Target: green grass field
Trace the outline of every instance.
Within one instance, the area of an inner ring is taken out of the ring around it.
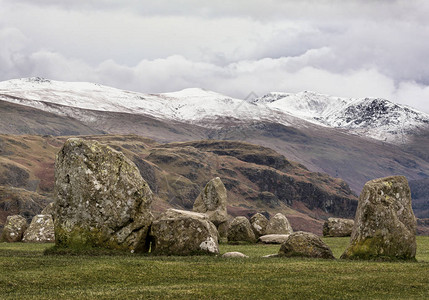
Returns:
[[[219,257],[155,257],[129,254],[121,255],[103,255],[97,256],[43,255],[44,249],[53,246],[48,244],[0,244],[0,299],[429,299],[429,237],[418,237],[418,245],[417,262],[373,262],[357,261],[274,258],[260,258],[264,255],[276,253],[280,245],[221,245],[221,253],[229,251],[239,251],[249,255],[250,259],[223,259]],[[338,258],[348,243],[348,238],[324,238],[330,247]]]

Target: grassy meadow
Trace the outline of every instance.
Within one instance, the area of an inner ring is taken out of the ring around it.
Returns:
[[[91,256],[87,255],[74,256],[70,255],[43,255],[44,250],[53,244],[0,243],[0,299],[429,299],[429,237],[418,237],[418,245],[417,262],[379,262],[277,258],[264,258],[260,256],[276,253],[280,245],[233,245],[221,244],[220,252],[239,251],[249,255],[250,259],[225,259],[218,257],[195,256],[191,257],[156,257],[132,254]],[[338,258],[348,243],[348,238],[323,238],[333,251]]]

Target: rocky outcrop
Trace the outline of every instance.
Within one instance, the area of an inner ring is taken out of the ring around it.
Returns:
[[[291,226],[288,220],[283,214],[279,213],[277,213],[274,217],[270,218],[269,222],[266,228],[265,233],[266,235],[271,234],[291,234],[293,231]]]
[[[256,213],[251,217],[250,222],[254,233],[257,238],[261,236],[265,235],[266,228],[269,222],[267,218],[263,215],[260,213]]]
[[[23,236],[24,233],[27,228],[27,222],[25,218],[19,215],[13,215],[7,217],[2,233],[0,237],[0,242],[19,242],[22,240]]]
[[[247,258],[250,257],[240,252],[227,252],[222,255],[223,258]]]
[[[22,240],[23,242],[38,243],[50,243],[55,241],[54,226],[53,220],[51,215],[45,215],[39,214],[34,217],[28,228],[25,232]]]
[[[283,257],[306,257],[313,258],[334,259],[332,252],[328,246],[317,236],[315,234],[299,231],[289,235],[285,242],[282,244],[278,254],[278,256]]]
[[[205,214],[173,209],[169,209],[153,222],[151,229],[151,238],[152,240],[151,253],[159,255],[183,255],[206,254],[215,254],[219,253],[218,244],[218,233],[216,228]]]
[[[225,187],[220,178],[216,177],[208,182],[204,188],[196,199],[193,206],[193,211],[206,214],[211,222],[219,229],[219,227],[224,228],[226,223],[228,219],[227,208],[227,192]],[[222,236],[225,231],[222,229]]]
[[[269,235],[264,235],[259,237],[258,242],[266,244],[281,244],[285,242],[289,236],[289,234],[271,234]]]
[[[152,193],[148,185],[141,176],[137,167],[121,153],[96,141],[86,141],[82,139],[73,138],[66,141],[63,147],[57,155],[55,167],[55,201],[54,208],[56,245],[63,247],[96,247],[143,252],[148,250],[148,233],[152,218],[150,207],[152,200]]]
[[[410,190],[406,178],[402,176],[391,176],[370,181],[366,183],[359,198],[359,202],[350,243],[341,258],[356,259],[414,259],[416,252],[416,221],[411,206],[411,199]]]
[[[253,243],[256,242],[256,238],[254,234],[249,221],[246,217],[242,216],[237,216],[239,217],[234,218],[230,224],[228,229],[228,233],[227,238],[228,238],[228,242],[237,242],[241,241],[245,242],[249,242]]]
[[[324,236],[333,237],[344,237],[351,236],[351,234],[354,224],[354,220],[349,219],[335,218],[330,218],[324,223],[323,230],[323,234]]]

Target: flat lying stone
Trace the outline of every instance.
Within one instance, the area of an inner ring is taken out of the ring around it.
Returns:
[[[289,234],[268,234],[270,235],[266,235],[259,237],[258,242],[260,242],[266,244],[280,244],[284,243],[289,236]]]
[[[238,252],[228,252],[222,255],[223,258],[248,258],[249,256],[242,254],[244,253]]]

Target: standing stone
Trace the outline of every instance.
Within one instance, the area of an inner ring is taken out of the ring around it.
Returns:
[[[5,242],[19,242],[22,240],[23,236],[24,233],[27,228],[27,222],[25,218],[19,215],[13,215],[7,217],[6,222],[4,226],[2,234],[0,238],[0,241]]]
[[[335,218],[330,218],[324,223],[323,230],[323,234],[324,236],[333,237],[344,237],[351,236],[352,231],[354,224],[354,220],[349,219]]]
[[[269,222],[267,218],[263,215],[260,213],[256,213],[251,217],[250,222],[254,233],[257,238],[261,236],[265,235],[266,228]]]
[[[23,242],[40,243],[48,243],[55,242],[54,225],[53,221],[52,216],[48,214],[44,215],[40,214],[35,216],[34,216],[30,225],[25,232],[22,240]]]
[[[148,231],[153,218],[150,209],[152,198],[152,193],[146,181],[142,178],[138,169],[132,162],[121,153],[96,141],[86,141],[82,139],[73,138],[66,141],[56,158],[55,181],[55,201],[54,206],[56,245],[62,247],[99,247],[113,249],[144,252],[148,250]]]
[[[152,245],[151,252],[155,254],[170,255],[182,255],[205,254],[219,254],[218,241],[218,233],[216,228],[205,214],[174,209],[168,209],[160,218],[154,221],[151,228]]]
[[[283,257],[306,257],[313,258],[334,259],[333,253],[330,249],[319,237],[312,233],[299,231],[289,235],[285,242],[282,244],[278,254],[278,256]]]
[[[256,242],[256,238],[254,234],[249,221],[246,217],[242,216],[237,216],[239,217],[234,218],[230,225],[229,225],[227,238],[229,242],[233,241],[237,241],[252,242],[252,243]]]
[[[271,234],[291,234],[293,231],[291,226],[288,220],[283,214],[279,213],[278,212],[275,216],[270,219],[265,232],[266,235]]]
[[[415,259],[416,249],[416,220],[411,207],[411,195],[407,180],[402,176],[391,176],[370,181],[366,183],[360,195],[353,229],[349,246],[340,258],[357,259]]]
[[[220,178],[216,177],[207,183],[203,190],[196,199],[193,207],[193,211],[207,214],[210,221],[215,224],[219,231],[219,232],[223,238],[225,231],[226,223],[228,219],[227,210],[227,192],[225,187]]]

